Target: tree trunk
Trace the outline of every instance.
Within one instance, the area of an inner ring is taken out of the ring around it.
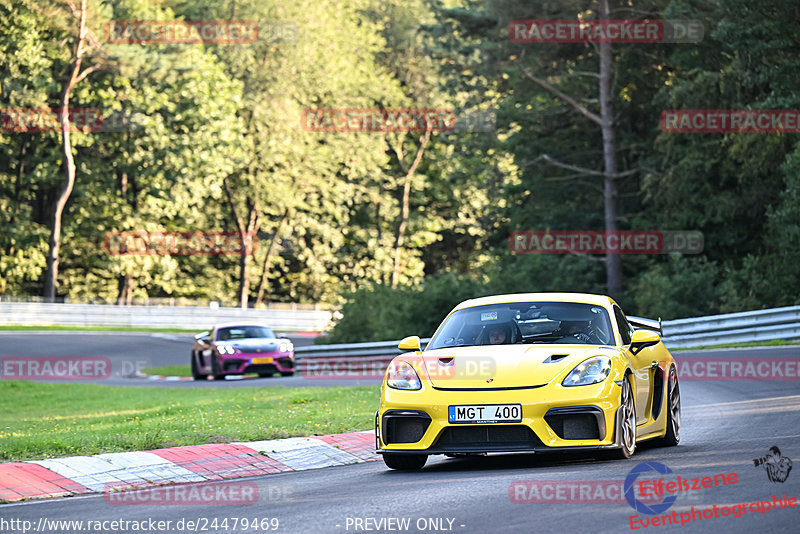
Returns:
[[[61,102],[61,109],[62,154],[64,161],[65,180],[55,204],[51,221],[51,231],[49,241],[49,250],[47,260],[47,275],[45,283],[45,298],[51,301],[55,300],[59,265],[59,257],[61,242],[61,228],[63,211],[74,187],[76,169],[71,148],[69,117],[69,102],[70,92],[80,65],[80,57],[76,62],[75,69],[73,69],[71,77],[63,92]]]
[[[521,60],[521,71],[524,76],[555,96],[601,128],[604,166],[603,170],[604,226],[607,232],[618,232],[617,210],[618,192],[617,179],[622,176],[631,174],[636,171],[627,171],[621,175],[617,173],[616,158],[616,146],[611,89],[612,71],[612,51],[610,43],[599,43],[599,97],[601,111],[598,116],[576,100],[553,86],[544,79],[539,78],[527,70]],[[619,254],[605,254],[607,294],[616,298],[620,297],[622,286],[621,261]],[[544,154],[542,158],[549,163],[588,175],[602,174],[597,171],[577,167],[556,162]],[[608,20],[610,14],[608,0],[600,0],[600,20]],[[520,54],[520,60],[524,59],[525,53],[524,48]]]
[[[116,304],[120,306],[129,306],[132,304],[133,282],[133,276],[129,273],[127,273],[118,277],[118,298]]]
[[[73,87],[90,73],[100,67],[95,65],[80,73],[83,56],[85,52],[84,45],[88,32],[86,25],[86,0],[82,0],[80,11],[76,14],[79,18],[79,30],[78,37],[75,47],[75,57],[74,64],[67,82],[62,93],[60,105],[60,121],[62,137],[61,149],[64,160],[65,179],[55,204],[52,217],[44,295],[47,300],[55,300],[56,295],[60,253],[62,217],[64,209],[74,187],[76,168],[71,148],[69,116],[69,104],[70,94]]]
[[[238,229],[242,245],[239,260],[239,268],[240,272],[238,293],[239,295],[239,305],[243,310],[248,307],[250,281],[250,255],[252,252],[252,243],[251,239],[255,234],[258,227],[259,218],[258,213],[258,204],[247,197],[247,205],[249,214],[247,225],[237,211],[232,191],[228,182],[229,175],[223,181],[224,188],[235,221]]]
[[[243,250],[240,256],[239,264],[240,270],[239,299],[239,304],[242,309],[246,309],[248,306],[250,269],[249,254],[246,252],[249,247],[243,246]],[[242,241],[244,245],[244,240],[245,236],[242,236]]]
[[[269,262],[274,245],[277,240],[281,228],[288,216],[289,210],[285,209],[283,214],[280,219],[268,246],[263,264],[262,273],[258,288],[257,296],[255,301],[257,306],[262,301],[266,288],[269,269]]]
[[[618,232],[617,215],[618,185],[617,187],[616,146],[611,89],[612,65],[611,43],[603,42],[599,44],[600,50],[600,62],[599,85],[601,116],[601,126],[604,160],[604,219],[606,232]],[[607,292],[613,299],[621,296],[622,284],[621,259],[619,254],[606,252],[606,270]],[[609,19],[609,11],[608,0],[600,0],[600,19]]]
[[[411,182],[413,176],[421,160],[425,149],[430,139],[431,130],[429,127],[420,140],[420,144],[417,151],[414,161],[406,173],[401,200],[401,214],[395,239],[394,254],[394,262],[391,283],[393,289],[398,286],[401,267],[401,253],[408,221],[410,214],[410,208],[409,204],[410,200]],[[401,169],[403,166],[403,152],[401,147],[395,150]]]

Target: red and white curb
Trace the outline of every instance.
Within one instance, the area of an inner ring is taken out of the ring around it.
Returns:
[[[120,487],[132,487],[139,488],[162,485],[230,479],[374,461],[381,457],[374,452],[375,443],[373,431],[365,431],[332,435],[249,442],[176,447],[146,451],[115,453],[21,462],[0,463],[0,499],[11,502],[29,498],[61,497],[89,493],[104,493]]]

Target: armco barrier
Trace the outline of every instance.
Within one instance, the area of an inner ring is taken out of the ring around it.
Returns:
[[[264,323],[278,331],[324,331],[329,329],[332,316],[331,312],[323,310],[262,309],[194,307],[143,306],[94,305],[51,303],[0,302],[0,325],[30,325],[117,326],[195,329],[199,332],[220,322],[251,321]]]
[[[347,344],[337,344],[295,347],[295,352],[297,359],[297,369],[301,374],[313,372],[319,369],[320,365],[326,363],[335,364],[337,370],[346,369],[349,363],[359,364],[363,362],[381,362],[388,366],[392,358],[401,352],[397,347],[399,341],[387,341],[382,342]],[[421,339],[421,346],[424,348],[431,338]],[[313,360],[315,365],[311,366],[308,365],[309,360]]]
[[[800,339],[800,306],[785,307],[684,319],[663,322],[665,344],[669,347],[680,348],[717,345],[731,343],[766,341],[780,339]]]
[[[720,345],[730,343],[766,341],[780,339],[800,339],[800,306],[787,307],[667,321],[662,322],[663,340],[667,348],[683,348]],[[319,358],[347,360],[357,358],[365,358],[369,361],[383,361],[387,363],[400,352],[397,348],[398,341],[310,346],[295,348],[299,360],[298,368],[302,373],[306,368],[303,363],[304,358]],[[421,340],[423,347],[431,338]]]

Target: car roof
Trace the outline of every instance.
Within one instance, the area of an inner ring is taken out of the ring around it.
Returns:
[[[520,302],[572,302],[599,305],[610,308],[615,302],[610,297],[603,295],[580,293],[543,292],[541,293],[528,293],[506,294],[489,296],[466,300],[457,305],[453,311],[465,308],[483,305]]]
[[[249,322],[229,322],[225,323],[220,323],[216,324],[212,327],[212,331],[220,328],[235,327],[255,326],[269,328],[270,330],[274,330],[267,325],[261,323]]]

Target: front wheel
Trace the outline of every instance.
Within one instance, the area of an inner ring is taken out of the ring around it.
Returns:
[[[280,372],[281,376],[285,377],[292,376],[294,375],[294,371],[286,371],[284,372]]]
[[[680,394],[677,375],[674,365],[670,371],[668,382],[667,400],[668,406],[668,411],[665,436],[655,441],[658,446],[675,446],[679,443],[680,437],[681,417]]]
[[[629,381],[626,376],[621,387],[621,409],[619,413],[620,417],[617,427],[618,439],[621,446],[619,449],[615,449],[609,450],[607,456],[611,459],[630,459],[634,452],[636,447],[636,420],[635,407],[632,389]]]
[[[203,374],[200,372],[196,354],[192,351],[191,360],[191,370],[192,376],[194,380],[206,380],[208,376],[207,374]]]
[[[387,467],[395,470],[414,471],[422,469],[426,462],[428,456],[424,454],[403,454],[383,453],[383,460]]]
[[[215,354],[212,354],[211,366],[212,370],[212,378],[215,380],[224,380],[225,377],[220,370],[219,363]]]

